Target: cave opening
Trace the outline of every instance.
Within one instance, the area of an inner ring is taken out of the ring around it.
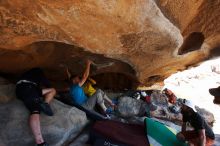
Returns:
[[[200,49],[205,39],[204,35],[200,32],[194,32],[192,33],[188,36],[185,38],[184,42],[178,51],[178,55],[183,55],[190,52],[195,51]]]

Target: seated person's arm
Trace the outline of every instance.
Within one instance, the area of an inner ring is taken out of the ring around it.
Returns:
[[[205,146],[206,142],[206,140],[205,129],[201,129],[200,131],[199,129],[199,140],[200,138],[199,143],[200,141],[199,146]]]
[[[81,81],[79,82],[79,86],[82,86],[86,81],[89,75],[90,70],[90,66],[92,62],[91,60],[87,60],[86,64],[86,68],[83,74]]]
[[[184,132],[186,131],[186,125],[188,121],[184,111],[182,110],[181,109],[182,116],[182,120],[183,124],[182,122],[182,127],[181,131]]]

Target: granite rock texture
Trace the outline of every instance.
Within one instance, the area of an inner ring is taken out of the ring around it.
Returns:
[[[78,135],[88,122],[85,113],[73,107],[68,106],[56,100],[51,103],[51,107],[54,112],[54,116],[50,117],[45,115],[42,113],[40,118],[41,122],[41,127],[43,136],[46,141],[52,146],[59,146],[67,144]],[[29,146],[35,144],[33,136],[28,125],[28,121],[29,113],[21,101],[17,99],[15,99],[7,103],[0,104],[0,117],[1,115],[0,124],[0,146]]]
[[[102,86],[105,86],[101,79],[103,76],[107,80],[106,84],[113,84],[109,88],[113,86],[126,81],[135,82],[139,82],[145,85],[150,85],[156,82],[159,82],[174,72],[185,69],[189,66],[200,62],[212,55],[211,51],[219,46],[220,38],[219,15],[220,1],[216,0],[211,1],[203,0],[141,0],[136,1],[130,0],[115,0],[111,1],[95,0],[88,1],[74,0],[57,1],[43,0],[34,1],[24,0],[5,0],[0,2],[0,72],[14,76],[32,67],[41,67],[45,69],[50,78],[56,81],[63,81],[66,75],[61,71],[65,65],[71,68],[72,73],[80,73],[80,60],[88,58],[92,59],[98,64],[107,64],[109,65],[94,69],[92,73],[96,78],[100,80]],[[121,85],[127,88],[125,83]]]

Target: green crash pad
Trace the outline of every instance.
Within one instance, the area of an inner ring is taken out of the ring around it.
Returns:
[[[172,129],[172,128],[165,125],[159,122],[149,118],[146,118],[145,121],[146,127],[145,125],[146,134],[152,138],[156,141],[163,146],[187,146],[187,144],[178,140],[176,137],[175,129]]]

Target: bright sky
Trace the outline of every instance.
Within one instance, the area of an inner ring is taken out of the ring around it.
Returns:
[[[213,113],[216,121],[213,128],[215,134],[220,134],[220,105],[217,105],[213,104],[213,101],[214,97],[209,94],[209,88],[214,88],[220,86],[220,58],[215,59],[204,62],[197,67],[194,67],[188,70],[183,71],[172,75],[164,81],[166,87],[170,88],[179,98],[184,98],[192,100],[195,104],[201,108],[204,108],[209,111]]]

